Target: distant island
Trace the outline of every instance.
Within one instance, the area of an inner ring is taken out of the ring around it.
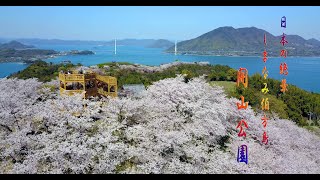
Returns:
[[[21,43],[17,41],[11,41],[11,42],[3,44],[0,44],[0,49],[24,49],[35,48],[35,46],[31,45],[26,45]]]
[[[213,55],[222,56],[262,56],[264,49],[264,34],[266,34],[267,40],[267,50],[269,57],[276,57],[280,55],[280,50],[284,48],[280,43],[282,35],[278,36],[275,36],[264,30],[253,27],[249,27],[241,28],[236,29],[232,27],[220,27],[204,34],[196,38],[180,42],[177,45],[177,52],[181,54]],[[313,39],[306,40],[298,35],[286,35],[286,39],[289,43],[285,45],[288,52],[288,56],[320,56],[320,41]],[[165,51],[169,53],[174,53],[174,45]]]
[[[87,50],[80,51],[78,50],[73,50],[65,52],[60,52],[61,55],[91,55],[96,54],[94,52]]]
[[[117,40],[117,45],[132,46],[138,46],[148,48],[168,48],[175,44],[174,43],[168,40],[164,39],[123,39],[121,40]],[[115,40],[111,41],[102,42],[100,45],[105,46],[114,46],[114,41]]]
[[[146,47],[150,48],[168,48],[174,45],[174,43],[170,41],[164,39],[160,39],[158,40],[157,40],[153,43],[150,45]]]
[[[13,41],[4,44],[0,44],[0,62],[20,62],[31,63],[35,61],[40,59],[44,59],[53,58],[58,56],[73,55],[89,55],[94,54],[94,52],[86,50],[82,51],[77,50],[73,50],[64,52],[54,51],[56,50],[36,49],[34,46],[30,45],[26,45],[21,43],[17,41]]]

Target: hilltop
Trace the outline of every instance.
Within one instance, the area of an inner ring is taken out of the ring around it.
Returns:
[[[0,167],[0,173],[98,173],[230,173],[234,174],[269,173],[281,174],[286,173],[318,173],[320,169],[320,138],[300,127],[296,126],[293,122],[275,117],[268,120],[268,127],[269,145],[261,144],[263,129],[260,113],[256,114],[249,105],[247,110],[239,111],[236,106],[239,99],[227,98],[222,88],[217,86],[211,86],[202,78],[195,78],[186,83],[183,76],[178,76],[174,78],[167,78],[150,85],[140,98],[108,98],[83,100],[81,96],[61,97],[59,93],[59,81],[54,81],[44,84],[34,79],[21,80],[15,79],[0,79],[0,87],[5,93],[0,93],[0,152],[1,156]],[[245,143],[248,147],[249,164],[238,163],[236,159],[237,147]],[[241,117],[246,117],[249,127],[246,131],[247,137],[243,139],[237,136],[239,129],[235,129]]]
[[[253,27],[248,27],[235,29],[235,28],[227,26],[228,27],[221,27],[213,30],[193,39],[188,40],[180,42],[177,45],[179,53],[195,54],[199,54],[235,56],[262,56],[262,52],[264,51],[264,34],[266,34],[267,40],[267,51],[270,56],[279,56],[280,51],[284,47],[280,44],[281,36],[283,35],[275,36],[268,32],[264,30]],[[288,56],[320,56],[320,41],[313,39],[306,40],[298,35],[286,35],[286,39],[289,43],[285,45],[288,52]],[[173,46],[166,50],[169,52],[174,52],[174,46]]]
[[[259,113],[261,110],[261,99],[267,96],[271,104],[270,111],[276,113],[281,119],[290,119],[300,126],[312,129],[320,134],[320,107],[317,105],[320,104],[320,94],[316,93],[312,93],[301,89],[294,85],[290,84],[288,86],[289,91],[284,94],[280,92],[280,87],[281,81],[270,78],[267,79],[267,84],[269,84],[269,94],[265,95],[260,91],[263,87],[263,77],[259,74],[255,74],[249,77],[249,87],[245,89],[241,87],[229,86],[237,80],[237,70],[233,69],[228,66],[218,65],[212,65],[207,62],[186,62],[174,61],[174,62],[157,66],[148,66],[137,64],[133,64],[125,62],[112,62],[100,64],[90,67],[93,71],[110,76],[116,77],[118,82],[118,89],[120,89],[126,84],[142,84],[147,88],[156,82],[168,78],[174,78],[178,74],[185,74],[185,82],[188,82],[190,79],[204,75],[207,82],[210,83],[222,81],[221,85],[226,86],[226,90],[228,97],[239,98],[241,94],[245,96],[250,105]],[[70,67],[76,66],[72,64],[51,64],[41,61],[37,61],[25,69],[10,76],[25,79],[36,77],[44,83],[56,78],[60,70],[66,71]],[[312,117],[309,116],[309,112],[312,112]]]
[[[22,49],[35,48],[35,46],[31,45],[25,45],[17,41],[10,41],[10,42],[2,44],[0,44],[0,49],[13,49],[17,50],[18,49]]]

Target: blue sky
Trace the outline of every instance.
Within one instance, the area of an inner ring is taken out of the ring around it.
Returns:
[[[287,16],[287,27],[284,31],[288,34],[296,34],[301,36],[306,39],[313,38],[320,40],[320,7],[302,6],[288,6],[225,6],[134,6],[111,6],[107,7],[83,6],[72,6],[66,7],[60,6],[40,7],[42,6],[33,7],[29,6],[23,7],[14,7],[2,6],[0,9],[0,37],[5,38],[34,38],[55,39],[78,40],[105,40],[131,38],[145,39],[149,38],[156,39],[185,40],[194,38],[214,29],[223,26],[232,26],[236,28],[253,26],[266,30],[274,35],[281,35],[284,29],[280,27],[280,20],[282,16]]]

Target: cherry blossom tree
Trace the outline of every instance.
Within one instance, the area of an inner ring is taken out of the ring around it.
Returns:
[[[320,138],[308,131],[295,125],[292,121],[276,118],[268,119],[268,131],[269,141],[268,145],[262,144],[263,125],[261,119],[262,115],[254,112],[250,106],[245,110],[238,110],[236,104],[241,100],[233,98],[227,98],[222,88],[217,86],[210,86],[202,77],[193,79],[186,84],[182,75],[175,78],[165,79],[154,83],[139,97],[113,98],[98,98],[82,99],[82,95],[66,96],[60,96],[58,90],[59,84],[57,80],[44,84],[34,79],[21,80],[15,79],[0,79],[0,87],[3,93],[0,94],[0,173],[320,173]],[[237,163],[237,147],[242,144],[247,144],[249,152],[249,164]],[[247,134],[246,138],[238,137],[237,124],[242,118],[246,119],[249,127],[245,130]]]

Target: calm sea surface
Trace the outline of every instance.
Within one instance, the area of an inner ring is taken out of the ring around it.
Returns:
[[[207,61],[213,64],[218,64],[227,65],[233,68],[237,69],[241,67],[244,67],[248,69],[250,75],[261,72],[264,66],[262,58],[256,57],[235,57],[213,56],[183,55],[177,55],[164,53],[163,49],[138,47],[134,46],[117,46],[117,54],[114,55],[114,46],[86,46],[56,45],[44,45],[36,47],[44,49],[52,49],[60,51],[75,50],[90,50],[96,53],[95,55],[87,55],[65,56],[45,60],[49,62],[58,63],[65,60],[69,60],[73,63],[80,63],[87,66],[99,64],[99,63],[116,61],[119,62],[123,61],[148,65],[158,65],[175,61],[177,58],[181,61],[193,62],[198,61]],[[288,70],[287,83],[293,84],[305,90],[320,93],[320,58],[316,57],[287,57],[286,59],[282,58],[269,58],[267,62],[267,68],[269,72],[268,78],[274,78],[280,80],[282,77],[279,73],[279,66],[282,61],[285,60],[288,66]],[[0,78],[4,77],[27,67],[27,65],[22,63],[0,63]]]

